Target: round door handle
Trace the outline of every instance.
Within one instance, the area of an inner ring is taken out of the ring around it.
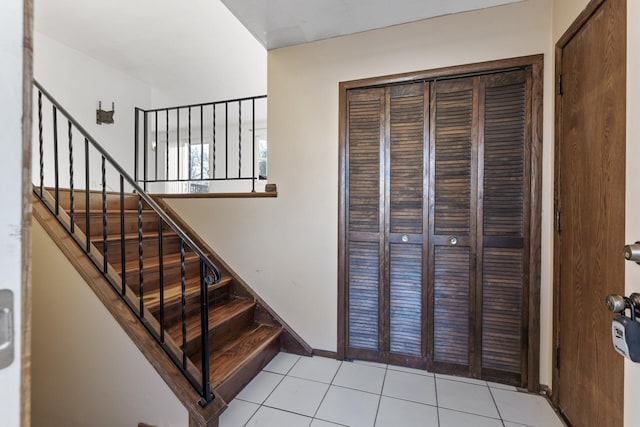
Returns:
[[[409,241],[409,236],[406,234],[405,234],[401,236],[401,241],[405,243]]]
[[[452,245],[457,245],[458,241],[459,240],[455,237],[450,237],[449,242]]]

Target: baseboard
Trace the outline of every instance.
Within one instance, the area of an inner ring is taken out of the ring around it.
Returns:
[[[315,356],[323,357],[327,358],[338,359],[337,354],[337,352],[318,349],[313,349],[312,351],[312,355]]]

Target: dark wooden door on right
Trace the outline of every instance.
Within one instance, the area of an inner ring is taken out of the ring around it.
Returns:
[[[556,100],[557,116],[556,169],[555,300],[556,360],[553,389],[554,397],[562,414],[575,426],[623,426],[624,360],[614,351],[611,341],[611,315],[603,305],[606,294],[624,294],[624,261],[622,253],[625,235],[626,65],[626,0],[593,1],[558,43],[558,71],[561,81]]]

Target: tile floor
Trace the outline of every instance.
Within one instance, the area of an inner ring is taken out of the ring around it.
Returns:
[[[425,371],[365,362],[343,362],[321,357],[302,357],[281,352],[264,369],[230,404],[220,420],[220,427],[334,427],[338,426],[361,427],[519,427],[527,426],[542,427],[563,427],[563,424],[543,397],[516,391],[514,387],[477,380],[432,374]]]

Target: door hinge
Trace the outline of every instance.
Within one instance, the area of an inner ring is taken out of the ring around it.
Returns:
[[[560,347],[557,347],[556,350],[556,369],[559,369],[560,367]]]
[[[563,96],[562,76],[563,78],[562,74],[560,74],[558,75],[557,84],[557,95]]]
[[[561,233],[561,212],[559,209],[556,213],[556,217],[555,219],[556,225],[555,223],[557,233]]]

